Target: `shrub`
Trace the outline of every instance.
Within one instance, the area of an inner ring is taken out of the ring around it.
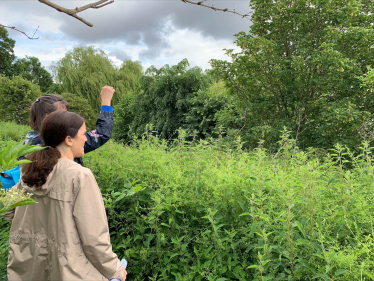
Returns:
[[[185,121],[186,125],[182,128],[188,130],[190,134],[191,134],[199,139],[203,139],[211,137],[217,137],[220,130],[217,125],[216,113],[230,106],[232,102],[227,90],[222,82],[216,82],[209,86],[208,88],[199,90],[190,100],[190,103],[188,111],[185,115]]]
[[[137,112],[134,106],[134,101],[136,97],[136,93],[132,92],[128,92],[128,93],[122,96],[119,102],[114,109],[114,125],[112,139],[125,143],[129,142],[131,140],[131,136],[129,135],[131,123],[132,123],[134,119]]]
[[[1,217],[0,218],[0,281],[6,281],[7,279],[6,269],[8,260],[8,252],[9,238],[10,222],[7,221]]]
[[[8,252],[9,238],[10,222],[6,221],[3,217],[0,216],[0,281],[7,281],[6,268],[8,260]],[[0,141],[0,149],[16,142],[13,141]],[[2,126],[6,124],[7,123],[1,123],[0,126]]]
[[[166,145],[166,141],[148,134],[128,147],[111,142],[84,157],[86,165],[91,168],[96,177],[102,192],[108,216],[113,248],[120,258],[125,257],[128,261],[128,280],[344,280],[372,280],[374,268],[374,226],[372,185],[374,178],[373,158],[368,143],[363,143],[360,156],[355,156],[338,144],[323,161],[315,157],[315,150],[299,151],[292,139],[284,131],[279,151],[272,156],[260,148],[248,152],[242,151],[242,144],[238,139],[234,148],[219,149],[217,144],[202,140],[196,144],[188,143],[181,136],[172,147]],[[352,167],[349,171],[344,168],[345,161],[349,161]],[[3,242],[7,237],[3,234]]]
[[[29,118],[29,109],[31,105],[38,97],[42,95],[39,86],[18,76],[13,77],[12,79],[2,76],[0,76],[0,121],[12,122],[25,125],[28,124]]]
[[[1,129],[0,134],[0,141],[13,141],[20,142],[24,140],[28,131],[32,130],[29,126],[14,124],[16,123],[5,122],[1,122],[0,120],[0,125]]]
[[[87,154],[85,162],[96,175],[102,191],[108,215],[113,247],[120,257],[125,257],[129,262],[129,280],[313,280],[362,280],[370,280],[374,269],[373,256],[373,219],[372,212],[374,197],[372,191],[373,171],[371,154],[367,142],[362,148],[363,154],[358,157],[351,156],[352,170],[345,170],[342,165],[342,155],[349,153],[339,146],[322,162],[313,156],[315,151],[306,152],[298,151],[286,134],[276,156],[267,155],[263,148],[246,153],[241,150],[241,143],[237,141],[237,149],[224,151],[205,141],[193,146],[180,138],[171,149],[162,140],[146,134],[143,139],[132,146],[126,146],[110,143],[94,154]]]
[[[153,124],[155,129],[163,138],[171,140],[175,137],[175,133],[178,128],[185,128],[186,123],[185,116],[188,112],[190,108],[190,103],[196,92],[208,87],[211,81],[210,77],[197,67],[186,70],[189,65],[187,59],[184,59],[176,65],[172,66],[166,65],[158,70],[153,66],[149,67],[141,80],[141,92],[135,100],[134,107],[136,110],[136,114],[131,126],[131,133],[140,136],[145,130],[146,124]]]

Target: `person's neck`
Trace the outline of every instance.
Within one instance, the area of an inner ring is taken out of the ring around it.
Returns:
[[[60,151],[61,157],[59,158],[66,158],[64,159],[74,160],[74,158],[73,154],[70,149],[66,149],[65,147],[57,147],[59,146],[55,147]]]

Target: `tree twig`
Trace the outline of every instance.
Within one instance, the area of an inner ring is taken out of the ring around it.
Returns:
[[[232,13],[240,16],[243,18],[245,18],[251,20],[250,15],[253,12],[249,12],[245,14],[241,14],[235,11],[235,9],[231,10],[230,10],[226,8],[217,8],[212,5],[213,6],[211,6],[204,4],[202,4],[208,0],[204,0],[196,2],[189,0],[181,0],[182,2],[196,5],[201,6],[212,9],[212,10],[216,11],[220,11]]]
[[[92,28],[93,24],[78,16],[77,13],[78,13],[91,8],[96,9],[102,8],[103,7],[114,2],[114,0],[102,0],[92,3],[86,5],[81,7],[77,7],[74,9],[68,9],[60,6],[48,0],[40,0],[38,1],[49,6],[55,9],[60,12],[64,13],[77,19],[81,21]]]
[[[25,32],[20,30],[13,26],[8,26],[1,24],[0,23],[0,27],[11,29],[19,32],[23,34],[29,39],[34,40],[39,39],[39,37],[34,37],[39,28],[39,25],[38,27],[35,31],[32,37],[28,36]]]

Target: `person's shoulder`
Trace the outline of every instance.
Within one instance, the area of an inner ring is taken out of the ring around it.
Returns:
[[[87,186],[91,186],[92,183],[96,181],[96,180],[92,172],[89,168],[84,167],[77,163],[71,160],[65,159],[64,160],[60,159],[59,158],[59,163],[61,168],[63,168],[63,176],[61,180],[67,183],[71,183],[73,188],[73,192],[75,193],[81,188],[83,188]]]
[[[73,161],[68,159],[60,158],[59,160],[59,164],[61,168],[67,172],[66,174],[68,174],[72,177],[77,176],[93,176],[91,170]]]
[[[37,145],[42,143],[43,141],[41,140],[40,133],[37,131],[29,131],[26,136],[24,143],[25,144]]]

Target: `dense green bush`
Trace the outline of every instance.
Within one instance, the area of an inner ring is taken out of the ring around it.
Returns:
[[[112,138],[117,141],[124,143],[130,142],[131,138],[129,134],[131,125],[138,111],[135,105],[135,101],[138,96],[135,92],[130,91],[121,97],[120,101],[114,108],[114,122],[113,133]]]
[[[28,131],[32,130],[29,126],[14,124],[16,123],[4,122],[0,121],[0,129],[1,127],[0,134],[0,141],[14,141],[19,142],[24,140]]]
[[[232,99],[229,95],[228,91],[222,81],[220,81],[212,84],[207,88],[202,89],[193,95],[189,102],[189,107],[188,111],[185,115],[185,124],[182,128],[188,131],[189,134],[198,139],[205,139],[211,137],[218,137],[222,128],[220,130],[217,120],[216,114],[222,110],[232,105]]]
[[[6,268],[8,260],[8,255],[9,235],[10,223],[4,219],[0,216],[0,281],[6,281],[7,279],[6,272]],[[15,141],[2,141],[1,139],[3,139],[5,135],[7,138],[7,134],[3,135],[3,131],[0,131],[0,145],[0,149],[9,145],[15,143]],[[9,125],[15,125],[13,124],[1,122],[0,125],[1,127]],[[16,126],[21,129],[22,129],[20,125]],[[0,184],[0,188],[2,188],[1,186]]]
[[[155,129],[163,138],[171,140],[175,137],[176,131],[180,128],[185,128],[186,124],[185,116],[188,112],[190,108],[191,100],[199,90],[203,90],[207,88],[211,81],[210,77],[198,67],[187,69],[189,65],[187,59],[184,59],[176,65],[171,66],[167,65],[159,69],[152,66],[146,70],[146,75],[141,77],[140,93],[134,101],[133,107],[137,110],[131,125],[131,133],[140,136],[145,130],[147,124],[153,124]]]
[[[39,86],[34,84],[30,81],[26,80],[19,76],[16,76],[10,79],[4,76],[0,76],[0,121],[12,122],[25,125],[28,124],[29,116],[29,109],[31,105],[36,99],[42,95]]]
[[[277,156],[269,156],[261,149],[246,153],[240,149],[241,143],[237,142],[237,149],[224,151],[217,149],[218,145],[202,141],[194,145],[180,139],[171,150],[162,140],[149,136],[132,146],[123,146],[111,143],[94,154],[88,154],[84,159],[96,176],[105,199],[114,249],[119,255],[129,260],[129,280],[313,280],[370,280],[374,268],[373,257],[374,243],[372,239],[374,233],[372,212],[374,196],[372,192],[372,185],[374,174],[370,150],[364,145],[361,156],[350,158],[353,170],[343,170],[342,155],[346,152],[339,146],[322,162],[315,157],[313,151],[306,153],[296,149],[286,135]]]
[[[128,280],[344,280],[373,280],[374,260],[373,222],[374,195],[372,191],[374,179],[373,158],[367,143],[363,143],[361,155],[356,157],[339,145],[323,161],[316,158],[314,149],[307,152],[299,151],[286,131],[282,138],[281,148],[274,156],[259,148],[247,153],[241,149],[242,143],[238,140],[234,149],[220,147],[219,141],[212,143],[205,141],[190,144],[180,137],[171,148],[162,140],[149,134],[129,147],[110,142],[96,151],[85,156],[85,164],[93,170],[101,189],[107,211],[113,248],[120,258],[125,257],[128,261]],[[344,161],[350,161],[352,169],[344,170]],[[1,245],[7,241],[6,231],[2,233]]]
[[[185,73],[176,79],[172,78],[176,73],[166,75],[166,77],[156,78],[153,87],[158,88],[158,99],[150,98],[146,95],[139,93],[130,92],[123,96],[117,105],[115,106],[113,138],[124,143],[131,141],[133,133],[145,129],[149,122],[156,122],[159,126],[154,125],[157,131],[162,127],[165,132],[174,133],[180,128],[185,130],[189,139],[203,139],[211,137],[218,137],[222,128],[220,129],[217,121],[216,114],[222,110],[232,105],[232,97],[229,96],[227,90],[222,82],[216,82],[209,85],[199,85],[202,87],[196,92],[187,93],[184,98],[182,94],[176,92],[185,86],[186,80],[193,81],[188,75],[193,75],[190,73]],[[177,104],[183,104],[183,108],[174,117],[173,122],[170,122],[168,113],[176,110]],[[173,87],[175,92],[171,93],[162,87]],[[173,100],[173,95],[179,95],[179,97],[172,102],[166,102],[166,100]],[[198,73],[205,80],[209,79],[204,73]],[[156,103],[161,101],[166,104],[164,108]],[[194,69],[193,71],[201,72],[198,70]],[[157,117],[163,116],[162,119]]]
[[[8,254],[9,236],[10,222],[9,222],[2,218],[0,218],[0,281],[7,281],[6,268],[8,260]]]

